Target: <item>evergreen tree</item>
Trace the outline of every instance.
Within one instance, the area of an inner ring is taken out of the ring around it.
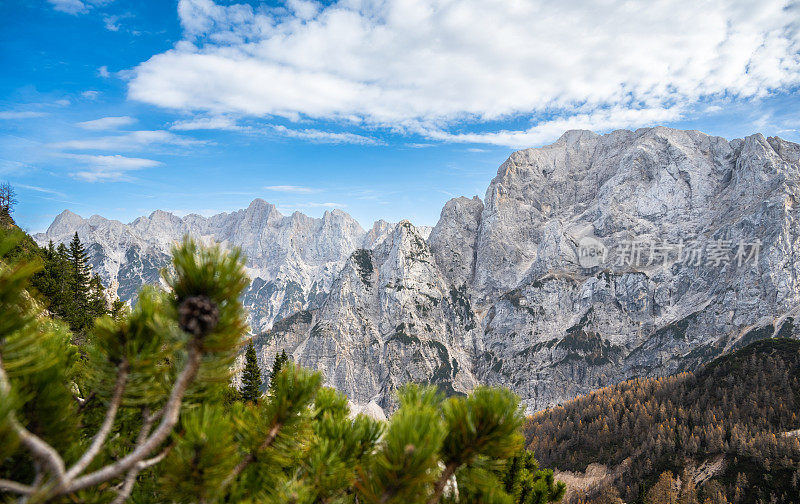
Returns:
[[[260,396],[260,388],[262,384],[261,374],[258,365],[257,358],[254,346],[251,339],[245,354],[245,366],[242,375],[242,384],[240,392],[242,401],[250,403],[257,403]]]
[[[90,267],[88,263],[88,255],[76,231],[69,247],[69,260],[71,268],[70,273],[70,286],[73,295],[76,301],[77,307],[84,308],[88,305],[88,293],[91,276]]]
[[[281,352],[277,354],[273,363],[273,367],[270,376],[270,388],[272,388],[274,383],[275,378],[282,369],[287,362],[288,361],[288,357],[284,350],[281,350]]]
[[[107,298],[106,300],[105,288],[99,275],[94,274],[89,282],[88,303],[88,314],[92,320],[108,314],[109,312]]]

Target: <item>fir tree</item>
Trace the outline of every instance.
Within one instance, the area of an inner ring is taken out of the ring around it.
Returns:
[[[242,376],[242,384],[240,392],[242,401],[252,403],[257,403],[260,396],[260,388],[262,384],[261,374],[258,365],[256,353],[254,346],[251,339],[245,354],[245,365]]]
[[[287,362],[289,358],[283,349],[279,354],[277,354],[273,363],[273,367],[270,376],[270,388],[272,388],[274,383],[275,378]]]
[[[73,294],[78,303],[79,306],[84,307],[88,304],[87,299],[87,294],[91,277],[90,268],[88,261],[88,255],[76,231],[69,245],[69,260],[71,268],[70,273],[71,274],[70,285]]]

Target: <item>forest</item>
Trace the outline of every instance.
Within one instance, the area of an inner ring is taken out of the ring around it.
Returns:
[[[609,477],[573,499],[594,502],[616,502],[619,496],[627,502],[678,502],[677,488],[684,488],[680,502],[785,503],[798,502],[800,471],[800,409],[800,341],[777,338],[758,341],[709,363],[696,372],[651,379],[636,379],[602,389],[559,406],[547,409],[529,418],[525,428],[528,445],[544,465],[563,471],[582,472],[593,462],[608,466]],[[722,460],[722,469],[712,475],[701,476],[702,463],[716,458]],[[703,484],[696,485],[688,480],[704,479]]]

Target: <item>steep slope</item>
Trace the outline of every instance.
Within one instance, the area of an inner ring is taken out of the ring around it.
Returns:
[[[779,338],[759,341],[702,367],[695,373],[684,373],[665,378],[634,380],[600,390],[529,418],[526,431],[530,447],[545,465],[571,472],[566,479],[577,482],[588,478],[576,478],[576,472],[597,473],[597,463],[607,467],[603,477],[593,479],[591,486],[572,488],[571,495],[577,497],[582,493],[591,497],[607,486],[615,486],[628,502],[635,501],[652,486],[662,471],[669,470],[680,476],[686,468],[702,491],[714,480],[723,486],[731,502],[795,502],[800,488],[800,439],[796,436],[800,423],[797,407],[800,402],[800,341]]]
[[[500,168],[489,188],[478,231],[475,270],[469,290],[482,323],[482,352],[476,363],[476,380],[513,387],[533,411],[628,377],[662,375],[693,367],[753,338],[781,333],[798,334],[794,326],[783,322],[796,314],[800,303],[799,264],[794,257],[800,246],[798,211],[800,172],[796,144],[757,135],[731,142],[697,132],[654,128],[634,131],[619,131],[602,136],[582,131],[567,132],[552,146],[515,152]],[[581,250],[606,252],[591,263],[581,259]],[[436,263],[449,263],[445,250]]]
[[[475,326],[467,301],[460,292],[450,288],[436,266],[428,246],[416,228],[404,220],[373,250],[357,249],[349,258],[320,309],[314,312],[303,312],[276,324],[272,330],[254,339],[260,360],[266,366],[278,351],[286,350],[296,362],[323,371],[327,383],[346,393],[357,404],[375,403],[382,408],[391,409],[394,389],[409,381],[435,384],[448,394],[468,391],[476,385],[472,375],[472,337]]]

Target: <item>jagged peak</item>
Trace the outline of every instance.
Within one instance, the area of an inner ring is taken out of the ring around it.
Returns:
[[[171,220],[175,219],[180,220],[178,217],[171,213],[163,210],[157,209],[149,215],[148,219],[152,221],[167,220]]]
[[[279,213],[277,210],[275,205],[268,202],[261,198],[254,198],[248,206],[246,210],[248,212],[266,212],[270,213],[275,212]]]
[[[62,212],[56,217],[47,230],[47,235],[59,235],[68,232],[75,232],[78,226],[79,226],[85,221],[82,217],[67,209]]]

